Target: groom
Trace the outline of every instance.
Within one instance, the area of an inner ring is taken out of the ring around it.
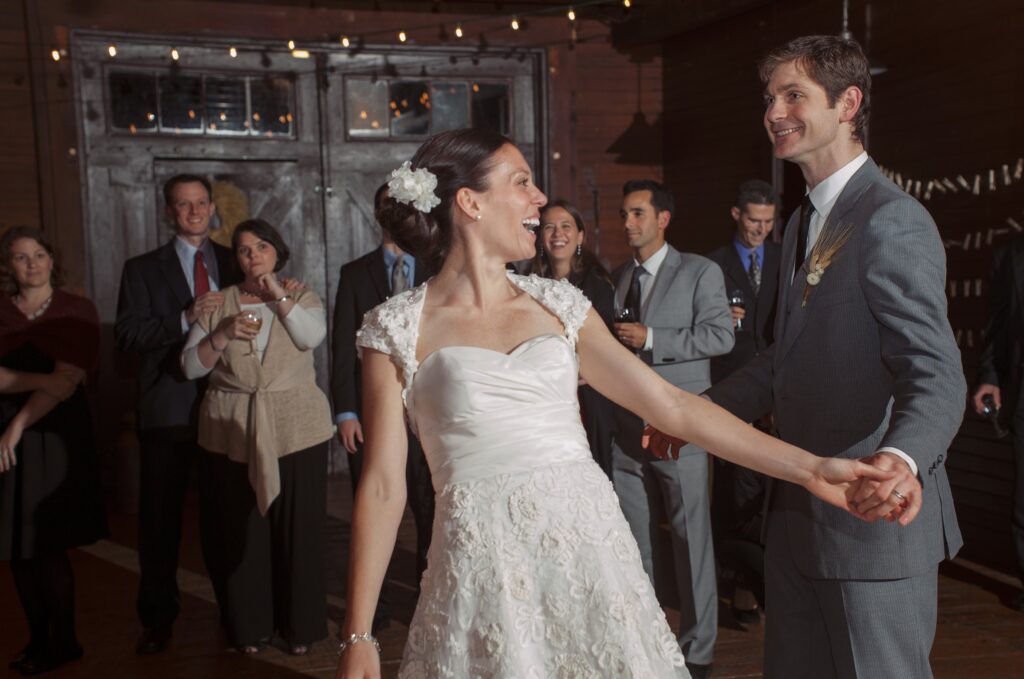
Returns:
[[[797,164],[806,180],[808,196],[785,229],[774,346],[706,393],[713,401],[749,422],[773,410],[782,439],[821,455],[862,458],[897,475],[875,488],[877,499],[862,500],[858,510],[875,518],[924,501],[920,513],[910,525],[884,521],[865,522],[824,504],[793,484],[777,482],[769,489],[765,567],[767,596],[765,678],[772,679],[879,677],[927,678],[937,612],[937,564],[955,554],[962,544],[945,468],[946,450],[962,419],[966,386],[957,349],[947,319],[944,251],[934,222],[922,206],[885,178],[863,148],[870,107],[870,78],[867,60],[857,43],[828,35],[799,38],[769,53],[760,64],[766,103],[764,122],[777,157]]]

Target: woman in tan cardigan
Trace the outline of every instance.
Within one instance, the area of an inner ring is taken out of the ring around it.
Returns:
[[[327,336],[323,304],[313,292],[276,278],[290,254],[278,231],[258,218],[240,223],[233,234],[232,247],[246,280],[224,290],[224,304],[193,326],[181,358],[184,374],[192,380],[209,374],[209,384],[199,414],[199,443],[203,450],[201,474],[207,525],[213,527],[217,545],[211,575],[229,640],[243,653],[255,653],[263,649],[276,630],[296,655],[306,654],[311,643],[326,637],[326,590],[324,560],[327,444],[333,432],[328,401],[315,382],[313,350]]]

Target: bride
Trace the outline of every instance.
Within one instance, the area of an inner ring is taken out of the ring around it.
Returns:
[[[884,479],[889,475],[857,461],[818,457],[758,432],[707,401],[669,385],[615,339],[579,291],[566,282],[507,274],[505,263],[533,257],[540,210],[546,201],[521,153],[509,140],[489,130],[473,129],[443,133],[428,140],[389,182],[390,196],[379,218],[403,250],[435,260],[440,272],[426,284],[390,299],[367,315],[357,342],[363,350],[365,462],[355,501],[347,602],[337,678],[380,677],[379,646],[368,631],[405,504],[405,416],[424,444],[437,496],[433,539],[400,670],[400,677],[688,677],[679,647],[658,604],[610,483],[591,458],[576,399],[578,377],[666,434],[685,439],[734,462],[801,486],[828,502],[851,510],[846,494],[857,478]]]

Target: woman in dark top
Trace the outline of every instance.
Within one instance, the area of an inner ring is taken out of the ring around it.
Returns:
[[[8,560],[31,633],[28,645],[9,664],[26,676],[43,672],[80,657],[83,652],[76,639],[74,619],[74,582],[67,549],[105,537],[107,529],[88,404],[82,385],[85,375],[96,367],[100,332],[95,306],[87,299],[55,289],[59,279],[54,252],[40,230],[14,226],[0,238],[0,468],[0,558]]]
[[[577,208],[566,200],[557,200],[546,204],[541,213],[537,252],[529,271],[545,278],[566,279],[581,290],[590,301],[595,310],[610,328],[614,320],[614,289],[608,273],[592,253],[584,247],[586,236],[585,224]],[[614,433],[612,403],[586,384],[579,389],[579,400],[591,450],[595,460],[611,479],[612,473],[611,441]]]

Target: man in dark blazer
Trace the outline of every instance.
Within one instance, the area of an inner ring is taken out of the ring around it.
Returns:
[[[713,385],[744,365],[772,344],[777,298],[781,245],[770,240],[776,220],[777,200],[771,184],[760,180],[748,180],[741,185],[730,214],[737,227],[732,242],[710,253],[708,257],[722,268],[729,297],[743,299],[743,307],[731,306],[737,343],[731,352],[711,359],[711,377]],[[735,572],[736,580],[732,600],[733,616],[740,622],[751,624],[759,620],[758,601],[763,599],[763,548],[760,543],[760,534],[765,477],[758,473],[716,458],[713,482],[712,511],[716,548],[722,567]],[[766,418],[755,424],[767,432],[770,428]]]
[[[985,343],[977,375],[977,387],[973,397],[974,409],[981,415],[985,410],[984,396],[991,396],[1000,418],[1013,432],[1014,462],[1016,477],[1013,499],[1012,533],[1019,575],[1024,581],[1024,400],[1021,396],[1024,355],[1024,237],[1019,237],[995,253],[993,261],[990,300],[990,318],[985,333]],[[1024,613],[1024,592],[1018,592],[1013,601],[1013,608]]]
[[[642,180],[626,182],[621,212],[633,258],[612,274],[616,284],[616,309],[630,309],[631,322],[617,322],[613,328],[620,340],[666,380],[684,390],[699,394],[710,386],[710,357],[728,352],[733,346],[733,329],[721,269],[705,257],[677,251],[664,240],[674,207],[671,193],[658,182]],[[702,679],[710,673],[717,630],[717,595],[708,498],[708,459],[705,451],[692,445],[681,448],[676,459],[660,460],[641,447],[644,422],[627,410],[615,406],[616,433],[612,445],[613,483],[639,548],[646,573],[654,580],[654,539],[660,531],[657,522],[660,504],[669,520],[680,607],[679,643],[694,679]]]
[[[393,295],[423,283],[430,273],[425,263],[404,252],[395,244],[386,230],[382,230],[382,245],[369,253],[341,266],[333,320],[331,389],[339,439],[347,451],[352,485],[354,495],[360,479],[363,461],[363,436],[359,417],[362,403],[361,364],[357,354],[355,340],[357,330],[361,327],[364,314]],[[434,494],[429,470],[421,446],[412,431],[407,428],[409,443],[406,471],[408,501],[414,517],[417,531],[417,579],[425,571],[434,511]],[[383,628],[388,622],[389,612],[386,597],[382,594],[373,624],[375,630]],[[387,196],[387,184],[378,187],[374,197],[375,214],[379,214],[382,202]]]
[[[868,522],[819,501],[795,484],[776,482],[769,487],[765,561],[767,598],[765,679],[837,677],[932,677],[929,661],[937,617],[937,566],[963,545],[943,460],[961,421],[966,390],[960,355],[947,319],[945,253],[935,222],[920,204],[884,177],[862,146],[870,107],[870,78],[867,60],[856,42],[833,36],[808,36],[773,50],[761,63],[766,105],[764,123],[777,157],[799,165],[809,192],[785,231],[774,345],[707,392],[708,397],[747,422],[773,411],[780,438],[819,455],[858,458],[894,474],[884,482],[860,482],[853,499]]]
[[[216,214],[210,184],[205,178],[195,175],[177,175],[166,182],[163,190],[167,215],[176,233],[169,242],[154,250],[126,261],[122,272],[115,325],[115,338],[119,351],[138,354],[138,393],[137,426],[141,447],[139,527],[140,584],[136,609],[144,629],[135,649],[140,654],[158,653],[166,647],[181,606],[176,580],[183,505],[190,472],[198,457],[197,414],[205,384],[184,378],[178,359],[192,323],[222,303],[220,289],[239,280],[230,250],[212,242],[208,237],[211,218]],[[212,535],[202,530],[203,552],[207,556]]]

